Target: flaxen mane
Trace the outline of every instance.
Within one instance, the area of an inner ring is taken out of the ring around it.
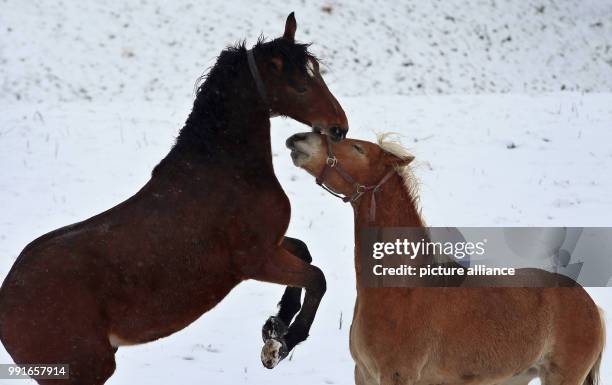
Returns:
[[[414,206],[417,211],[423,226],[427,226],[423,217],[420,205],[419,188],[419,182],[417,178],[414,174],[410,165],[397,166],[396,170],[403,180],[405,188]],[[398,133],[388,132],[377,134],[377,144],[385,151],[400,158],[413,157],[410,151],[403,146],[399,140]],[[447,255],[435,255],[434,259],[437,263],[452,266],[458,266],[455,259]]]
[[[405,188],[422,220],[422,213],[420,205],[419,192],[419,182],[409,165],[395,167],[398,173],[403,179]],[[400,158],[404,158],[409,156],[413,156],[401,143],[399,139],[399,134],[391,132],[377,134],[377,144],[385,151]]]

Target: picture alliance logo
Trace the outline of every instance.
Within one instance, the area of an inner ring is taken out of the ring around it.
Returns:
[[[411,241],[407,239],[397,239],[393,242],[373,242],[372,257],[378,260],[382,259],[387,256],[405,256],[413,260],[420,255],[442,255],[451,256],[457,260],[462,260],[467,257],[484,255],[486,251],[485,249],[487,238],[477,242],[465,241],[452,242],[430,241],[423,239],[417,242]]]

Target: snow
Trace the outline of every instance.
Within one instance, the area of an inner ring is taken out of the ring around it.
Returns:
[[[397,131],[416,158],[414,165],[419,181],[425,221],[431,226],[609,226],[612,207],[612,149],[610,142],[612,120],[612,51],[612,3],[601,1],[466,1],[391,3],[344,2],[294,3],[289,7],[276,1],[238,2],[230,9],[218,0],[201,3],[178,1],[161,5],[143,0],[137,5],[123,5],[110,1],[36,3],[0,0],[0,165],[0,277],[4,277],[22,248],[38,235],[95,214],[131,196],[148,180],[151,170],[168,151],[191,106],[194,80],[210,65],[223,46],[246,36],[251,43],[261,31],[270,36],[279,35],[287,10],[296,10],[299,39],[315,41],[312,50],[326,61],[328,83],[348,114],[352,137],[375,140],[374,132]],[[353,366],[348,349],[348,334],[354,301],[353,224],[350,207],[321,190],[310,176],[292,165],[283,140],[307,128],[287,119],[274,118],[272,132],[275,170],[292,203],[292,220],[288,234],[303,239],[326,276],[329,286],[308,339],[272,371],[261,367],[261,324],[273,313],[284,289],[271,284],[245,282],[232,291],[222,303],[184,330],[154,343],[118,349],[117,370],[108,384],[285,384],[288,378],[301,384],[352,384]],[[590,288],[595,301],[606,310],[608,322],[612,325],[611,288]],[[612,378],[612,353],[606,350],[601,377]],[[0,363],[12,362],[7,353],[0,347]]]
[[[612,174],[612,150],[607,141],[612,123],[612,94],[567,94],[531,95],[489,95],[346,97],[340,99],[352,122],[351,136],[374,140],[374,131],[396,131],[404,134],[404,142],[416,156],[415,171],[421,182],[421,197],[424,216],[431,226],[543,225],[602,226],[610,224],[606,214],[612,210],[612,181],[604,176]],[[274,118],[272,132],[275,169],[294,206],[289,234],[307,242],[316,263],[325,272],[329,285],[308,340],[296,349],[291,360],[282,361],[272,372],[265,369],[260,364],[261,325],[274,310],[283,288],[254,281],[241,284],[218,306],[184,330],[168,338],[145,345],[120,348],[117,355],[118,369],[109,384],[150,383],[196,383],[235,384],[284,383],[287,378],[300,378],[306,383],[352,384],[352,362],[348,350],[348,334],[354,298],[352,214],[350,207],[321,190],[310,176],[293,166],[283,143],[286,137],[305,128],[289,119]],[[74,102],[52,105],[8,104],[0,115],[0,162],[3,166],[0,190],[3,214],[0,223],[0,276],[4,276],[23,246],[41,233],[88,217],[129,197],[147,180],[154,165],[168,151],[185,115],[184,109],[144,102],[134,105]],[[612,315],[611,289],[590,289],[596,301]],[[608,354],[602,370],[606,376],[612,375],[612,357]],[[10,362],[10,357],[0,349],[0,362]]]
[[[260,33],[273,37],[280,35],[286,15],[293,10],[297,15],[299,40],[314,42],[313,49],[328,64],[326,77],[332,88],[340,90],[344,95],[520,92],[534,93],[558,91],[608,91],[612,86],[612,2],[601,0],[526,0],[504,1],[485,0],[409,1],[396,2],[355,0],[295,1],[266,0],[255,2],[244,0],[228,3],[222,0],[161,2],[142,0],[130,4],[107,0],[25,2],[18,0],[1,0],[0,31],[3,37],[0,47],[0,99],[39,101],[55,98],[62,100],[114,100],[118,97],[134,100],[176,100],[183,106],[190,97],[195,77],[212,64],[221,47],[245,38],[252,44]]]

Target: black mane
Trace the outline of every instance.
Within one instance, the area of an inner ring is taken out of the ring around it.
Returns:
[[[249,109],[266,108],[256,91],[255,84],[249,71],[246,54],[246,42],[242,41],[233,46],[229,46],[221,52],[216,61],[207,74],[200,77],[192,110],[184,126],[180,131],[175,144],[169,155],[154,169],[153,173],[174,154],[190,149],[195,151],[204,156],[210,155],[214,152],[215,138],[227,128],[230,116],[229,105],[233,102],[247,102],[240,105],[242,109]],[[270,57],[279,56],[283,58],[283,70],[287,76],[297,70],[305,72],[308,59],[318,60],[308,50],[310,44],[294,43],[282,38],[267,41],[261,36],[253,49],[256,56]]]

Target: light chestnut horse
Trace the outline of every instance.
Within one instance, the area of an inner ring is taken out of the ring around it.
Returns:
[[[388,227],[422,227],[423,223],[416,202],[415,184],[408,165],[413,157],[396,143],[379,140],[379,144],[349,139],[335,144],[315,132],[293,135],[287,142],[294,163],[316,177],[318,182],[351,203],[355,217],[357,296],[350,336],[350,349],[355,362],[355,382],[359,385],[430,385],[434,384],[525,385],[538,376],[545,385],[592,385],[598,383],[598,372],[605,340],[604,322],[598,308],[584,289],[578,286],[549,288],[503,287],[472,288],[454,287],[366,288],[361,285],[361,248],[360,229],[365,226]],[[542,271],[547,280],[557,275]]]

